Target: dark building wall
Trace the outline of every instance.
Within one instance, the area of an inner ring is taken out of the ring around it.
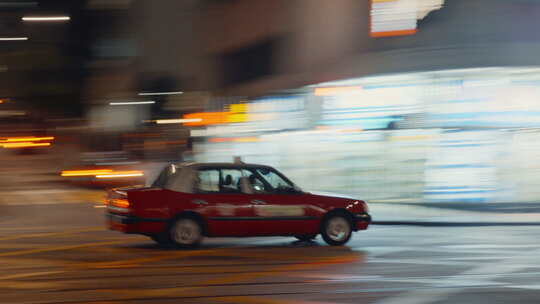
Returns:
[[[229,94],[256,94],[267,90],[289,88],[316,82],[373,74],[488,66],[540,65],[540,34],[537,29],[540,24],[540,2],[529,0],[446,0],[443,9],[433,12],[419,22],[418,33],[411,36],[380,38],[370,38],[369,33],[369,1],[345,0],[336,1],[316,0],[278,1],[249,0],[238,0],[211,7],[204,15],[206,50],[215,59],[212,71],[219,76],[214,78],[213,87]],[[239,72],[221,63],[221,59],[228,54],[247,52],[256,45],[279,36],[281,46],[272,48],[273,54],[267,56],[273,66],[268,73],[255,74],[251,77],[236,77]]]

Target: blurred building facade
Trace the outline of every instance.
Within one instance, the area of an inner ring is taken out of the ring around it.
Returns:
[[[100,134],[101,140],[97,142],[93,141],[89,143],[89,149],[100,150],[126,150],[144,158],[165,158],[176,159],[187,147],[189,133],[180,126],[156,125],[155,120],[171,118],[179,118],[182,114],[204,109],[207,95],[198,88],[197,78],[200,73],[196,50],[198,46],[196,41],[198,36],[193,30],[193,24],[199,12],[196,1],[168,1],[121,0],[107,1],[89,0],[87,4],[87,14],[102,23],[94,29],[90,75],[86,84],[85,101],[89,106],[86,115],[92,135]],[[181,92],[184,94],[160,95],[165,92]],[[132,104],[112,106],[116,102]],[[135,104],[151,100],[152,104]],[[156,95],[141,95],[147,93],[159,93]]]
[[[526,0],[378,1],[277,0],[183,1],[118,1],[126,4],[125,17],[115,29],[125,40],[114,37],[105,41],[98,54],[114,52],[109,61],[96,60],[96,84],[88,92],[104,92],[88,99],[105,111],[97,112],[97,126],[131,139],[117,149],[148,150],[170,145],[171,151],[182,151],[194,141],[195,159],[203,161],[229,161],[234,156],[243,156],[246,161],[275,165],[307,190],[323,190],[357,195],[373,201],[412,202],[470,201],[475,202],[539,200],[540,195],[534,182],[540,175],[536,166],[539,150],[532,143],[538,132],[536,99],[538,101],[540,35],[533,30],[540,14],[540,3]],[[156,98],[157,106],[110,108],[106,102],[115,99],[141,99],[138,92],[183,91],[182,95]],[[184,117],[191,123],[165,125],[147,124],[140,122]],[[105,28],[103,37],[111,36]],[[123,117],[125,124],[114,117]]]
[[[238,114],[230,110],[244,104],[243,119],[225,119],[226,123],[210,123],[192,131],[206,140],[196,147],[198,159],[205,161],[227,161],[234,155],[241,155],[248,161],[272,164],[283,170],[305,188],[347,193],[376,201],[403,202],[464,202],[525,201],[538,200],[540,196],[534,181],[540,176],[535,164],[537,149],[528,141],[538,133],[537,112],[539,65],[540,36],[531,30],[540,14],[540,5],[533,1],[414,1],[418,6],[407,6],[407,1],[385,1],[407,7],[383,7],[384,12],[398,14],[398,24],[376,24],[380,32],[374,32],[374,18],[381,1],[239,1],[208,1],[201,18],[209,77],[207,85],[216,95],[207,111],[221,110],[236,118]]]
[[[537,65],[540,61],[536,55],[540,47],[540,35],[533,30],[540,15],[540,5],[535,1],[524,0],[510,1],[499,0],[409,1],[405,0],[383,1],[390,3],[413,3],[405,9],[419,14],[415,31],[406,36],[395,31],[386,37],[373,37],[371,22],[375,13],[373,5],[380,1],[367,1],[345,0],[341,1],[307,0],[286,1],[236,0],[232,1],[208,1],[209,5],[203,12],[202,18],[205,50],[212,62],[209,72],[213,74],[212,87],[230,95],[259,95],[272,90],[279,90],[339,79],[379,74],[476,67]],[[389,8],[385,13],[392,13],[395,9]],[[396,17],[406,19],[402,13]]]

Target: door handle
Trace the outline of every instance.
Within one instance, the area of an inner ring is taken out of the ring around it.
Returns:
[[[255,205],[262,205],[266,204],[266,202],[261,200],[252,200],[251,203]]]
[[[204,201],[205,200],[201,200],[195,199],[197,200],[193,200],[192,203],[199,205],[208,205],[208,202]]]

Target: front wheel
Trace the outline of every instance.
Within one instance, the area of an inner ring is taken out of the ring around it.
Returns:
[[[348,242],[352,234],[352,221],[350,217],[345,214],[336,213],[329,216],[325,219],[322,225],[321,234],[325,242],[330,245],[335,246],[339,246],[343,245]]]
[[[199,245],[203,238],[203,232],[201,224],[195,219],[191,218],[179,218],[170,226],[169,231],[170,238],[173,244],[179,247],[195,247]]]

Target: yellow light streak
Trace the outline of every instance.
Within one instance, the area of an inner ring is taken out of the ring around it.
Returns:
[[[86,176],[92,176],[106,174],[114,171],[110,169],[96,169],[94,170],[78,170],[66,171],[62,171],[61,176],[67,177]]]
[[[13,149],[14,148],[19,148],[38,147],[44,147],[51,146],[51,143],[42,143],[22,142],[18,142],[16,143],[6,143],[0,144],[3,148]]]
[[[124,178],[122,177],[139,177],[144,176],[144,173],[140,171],[120,171],[116,172],[112,172],[98,175],[96,175],[96,178],[101,179]]]
[[[27,142],[44,141],[51,141],[55,139],[55,137],[14,137],[12,138],[8,138],[1,140],[0,139],[0,143],[23,142]]]

